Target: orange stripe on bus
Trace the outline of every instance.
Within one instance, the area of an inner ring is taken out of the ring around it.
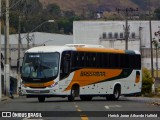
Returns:
[[[85,86],[91,84],[92,84],[103,81],[104,80],[115,77],[120,75],[122,71],[122,69],[116,69],[118,70],[110,69],[90,69],[84,68],[86,69],[82,69],[75,71],[73,78],[71,82],[67,88],[64,90],[66,91],[71,89],[72,85],[77,84],[81,85],[80,86],[80,87]]]
[[[115,53],[120,53],[124,54],[126,52],[123,50],[110,49],[102,48],[88,48],[80,47],[76,47],[77,51],[80,51],[85,52],[83,51],[90,52],[102,52]]]

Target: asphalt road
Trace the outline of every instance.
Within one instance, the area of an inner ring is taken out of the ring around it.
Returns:
[[[1,112],[11,112],[11,114],[12,118],[9,117],[5,118],[0,118],[0,119],[9,120],[18,120],[69,120],[105,120],[109,118],[110,116],[110,119],[133,119],[158,119],[157,117],[160,112],[160,107],[149,103],[137,101],[138,100],[133,100],[121,97],[119,101],[106,101],[105,98],[96,97],[91,101],[82,101],[78,98],[73,102],[69,102],[68,103],[67,98],[47,98],[45,102],[43,103],[39,103],[37,98],[16,97],[15,99],[11,99],[0,102],[0,107],[1,115],[5,116],[7,114]],[[133,114],[138,115],[134,117],[132,116],[131,118],[131,113],[133,116]],[[122,117],[121,114],[125,116]],[[37,116],[33,118],[32,116]],[[147,116],[147,115],[151,115],[152,116]],[[19,114],[19,117],[15,117],[18,116]]]

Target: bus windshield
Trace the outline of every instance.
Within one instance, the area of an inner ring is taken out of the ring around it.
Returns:
[[[24,60],[22,66],[22,77],[33,78],[45,78],[56,77],[58,74],[59,53],[55,52],[53,53],[26,53],[24,57]]]

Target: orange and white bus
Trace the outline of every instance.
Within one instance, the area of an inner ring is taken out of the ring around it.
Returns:
[[[63,97],[68,97],[68,101],[74,101],[75,97],[80,96],[81,100],[91,100],[95,96],[100,96],[105,97],[109,100],[118,100],[121,95],[127,96],[132,95],[140,95],[141,91],[142,84],[141,61],[141,56],[138,51],[130,50],[126,50],[108,49],[98,45],[72,44],[61,46],[45,46],[35,47],[30,49],[25,52],[21,73],[22,83],[21,90],[22,88],[22,94],[28,97],[38,97],[39,102],[44,102],[46,97],[52,97],[56,96]]]

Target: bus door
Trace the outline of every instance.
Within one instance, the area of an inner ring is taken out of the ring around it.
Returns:
[[[69,80],[70,70],[70,66],[71,52],[65,51],[64,51],[61,56],[61,60],[60,71],[60,77],[59,86],[59,90],[60,92],[64,91],[67,86],[69,85],[70,81]]]

